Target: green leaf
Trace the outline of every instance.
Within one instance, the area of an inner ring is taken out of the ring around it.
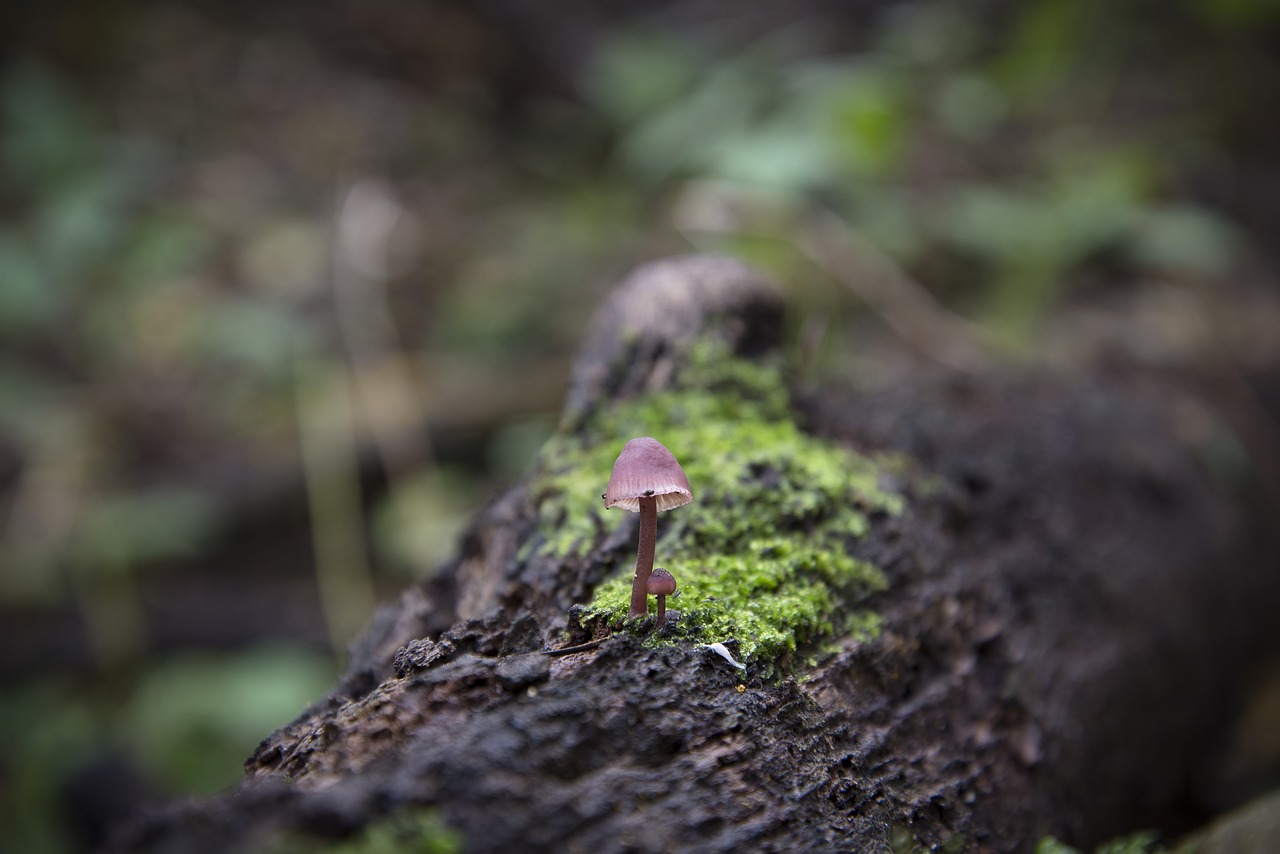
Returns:
[[[93,570],[124,573],[144,563],[192,553],[204,540],[211,528],[214,517],[212,501],[204,494],[189,488],[173,486],[111,496],[96,500],[85,509],[76,527],[73,548],[79,564]]]
[[[122,718],[126,734],[147,767],[172,791],[208,793],[227,787],[242,775],[242,761],[264,735],[293,718],[298,710],[323,694],[334,680],[335,668],[331,659],[294,648],[259,648],[231,655],[183,654],[165,660],[144,676]]]
[[[1235,229],[1221,216],[1208,210],[1188,205],[1171,205],[1144,211],[1137,221],[1131,253],[1140,264],[1163,271],[1196,275],[1221,275],[1228,269],[1235,255],[1238,239]]]
[[[618,124],[629,125],[685,95],[692,85],[698,72],[697,56],[676,40],[659,35],[627,31],[602,45],[594,57],[583,82],[585,92],[597,109],[613,118]]]
[[[7,336],[31,336],[48,332],[47,326],[56,318],[61,302],[60,295],[49,280],[39,260],[28,245],[13,234],[0,234],[0,331]]]

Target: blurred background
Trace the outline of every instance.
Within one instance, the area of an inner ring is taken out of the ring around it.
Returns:
[[[1274,473],[1280,398],[1280,3],[1274,0],[845,2],[431,0],[165,4],[138,0],[66,0],[7,8],[0,36],[0,750],[0,849],[73,852],[97,840],[106,819],[140,801],[233,786],[253,745],[327,689],[374,606],[445,562],[471,513],[525,470],[556,422],[571,359],[591,313],[610,285],[639,262],[690,251],[733,252],[776,276],[795,305],[792,338],[800,379],[869,390],[919,370],[1030,366],[1077,374],[1138,368],[1201,381],[1232,416],[1188,400],[1184,427],[1227,476]]]

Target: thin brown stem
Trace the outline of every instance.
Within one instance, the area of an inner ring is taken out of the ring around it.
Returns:
[[[554,649],[547,649],[541,650],[541,654],[549,656],[561,656],[579,652],[592,650],[598,647],[606,640],[602,638],[573,646]]]
[[[629,618],[634,619],[644,617],[647,613],[647,583],[653,569],[656,541],[656,497],[640,497],[639,502],[640,524],[638,554],[633,584]]]
[[[662,595],[657,595],[657,615],[656,619],[655,630],[661,629],[665,622],[665,602],[666,596]]]

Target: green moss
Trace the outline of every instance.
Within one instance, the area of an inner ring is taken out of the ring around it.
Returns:
[[[323,851],[329,854],[426,854],[454,854],[462,849],[462,840],[459,834],[445,823],[433,809],[415,809],[394,813],[367,826],[351,837],[339,843],[327,844],[318,842],[315,838],[298,834],[291,834],[279,837],[263,850],[263,854],[293,854],[303,852]]]
[[[845,605],[886,585],[878,568],[848,556],[848,544],[868,531],[870,512],[899,513],[904,499],[878,486],[886,461],[867,458],[803,433],[792,419],[780,365],[736,359],[715,344],[703,342],[693,349],[674,388],[599,412],[581,434],[555,436],[543,450],[536,486],[544,538],[532,541],[527,553],[564,558],[587,553],[608,531],[623,523],[623,511],[605,512],[600,499],[616,457],[627,439],[647,435],[661,440],[682,463],[695,493],[692,504],[658,515],[657,563],[676,575],[681,593],[670,605],[684,613],[678,636],[705,642],[738,639],[742,656],[764,662],[812,641],[851,631],[874,634],[880,624],[874,615]],[[587,610],[617,626],[626,622],[634,557],[620,554],[616,576],[599,587]]]
[[[1159,832],[1151,830],[1146,830],[1127,836],[1114,839],[1095,847],[1093,854],[1157,854],[1166,850],[1157,844]],[[1041,838],[1035,849],[1035,854],[1080,854],[1079,850],[1060,842],[1052,836]]]

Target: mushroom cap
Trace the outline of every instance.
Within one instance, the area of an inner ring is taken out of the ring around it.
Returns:
[[[605,508],[619,507],[632,512],[640,512],[639,500],[644,497],[655,497],[657,510],[664,511],[689,503],[692,499],[691,489],[686,475],[670,451],[652,437],[640,437],[628,441],[615,462],[604,498]]]
[[[677,588],[676,580],[672,574],[663,568],[656,568],[651,574],[647,582],[647,593],[651,595],[669,596],[674,594]]]

